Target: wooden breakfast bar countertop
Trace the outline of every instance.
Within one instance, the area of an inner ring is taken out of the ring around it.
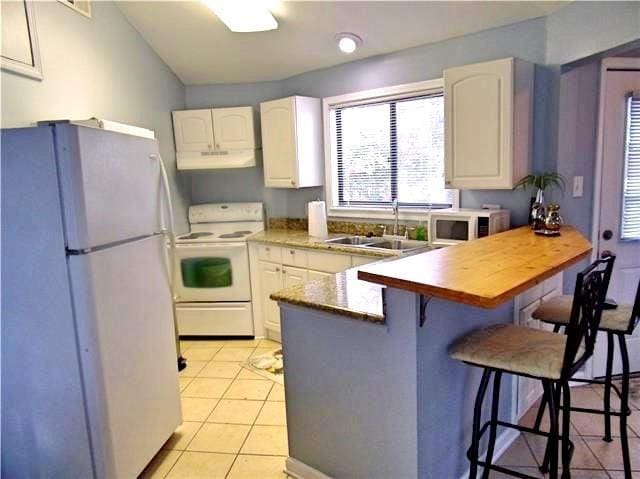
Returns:
[[[494,308],[589,255],[593,247],[574,227],[564,226],[559,237],[547,237],[536,235],[530,228],[525,226],[476,240],[392,261],[361,267],[358,273],[359,279],[420,294],[489,309]]]

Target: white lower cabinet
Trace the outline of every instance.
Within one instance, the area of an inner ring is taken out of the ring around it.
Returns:
[[[308,271],[305,269],[295,267],[285,266],[282,268],[283,280],[283,287],[288,288],[308,281]]]
[[[312,281],[328,277],[334,274],[335,273],[329,273],[321,271],[309,270],[308,271],[308,281]]]
[[[290,287],[310,281],[325,278],[354,266],[358,266],[378,260],[380,258],[340,253],[319,251],[257,243],[250,243],[249,248],[252,301],[255,336],[268,336],[273,339],[278,339],[280,335],[280,317],[278,304],[269,298],[271,294],[282,289]]]
[[[257,266],[259,282],[258,295],[257,299],[254,303],[258,303],[260,307],[260,316],[264,323],[265,327],[269,328],[269,326],[279,329],[280,321],[279,308],[276,302],[272,301],[269,297],[271,294],[283,288],[282,268],[280,264],[267,262],[263,261],[259,261]]]
[[[537,329],[550,329],[547,325],[537,320],[533,319],[532,314],[543,301],[555,296],[562,294],[562,272],[552,277],[522,293],[515,298],[514,305],[514,323],[521,326]],[[542,386],[539,380],[524,377],[514,376],[515,381],[514,385],[516,401],[516,411],[518,419],[525,414],[542,394]]]
[[[540,380],[524,377],[519,377],[518,394],[518,414],[523,415],[543,393],[542,386]],[[518,323],[520,326],[539,329],[539,321],[532,318],[532,314],[542,302],[538,299],[519,311]]]

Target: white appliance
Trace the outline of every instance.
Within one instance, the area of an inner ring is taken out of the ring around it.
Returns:
[[[66,123],[2,131],[2,404],[11,405],[2,418],[2,477],[49,477],[136,478],[181,422],[181,415],[169,271],[160,210],[165,203],[157,141],[152,139]]]
[[[510,211],[503,209],[485,209],[451,208],[430,212],[428,235],[430,244],[434,246],[447,246],[473,240],[504,231],[508,230],[510,226]]]
[[[179,335],[184,336],[254,336],[247,237],[264,229],[263,210],[262,203],[195,204],[189,208],[190,233],[176,238],[174,294]]]

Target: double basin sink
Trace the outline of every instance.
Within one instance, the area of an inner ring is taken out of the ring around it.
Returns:
[[[325,240],[325,243],[330,244],[337,244],[350,246],[367,249],[379,249],[399,251],[405,252],[425,248],[428,246],[427,242],[423,241],[403,239],[393,239],[376,237],[354,236],[346,236],[344,237],[334,238]]]

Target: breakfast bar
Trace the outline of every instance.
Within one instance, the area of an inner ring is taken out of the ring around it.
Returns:
[[[540,285],[591,254],[591,245],[576,229],[566,226],[559,237],[539,237],[526,226],[470,242],[397,259],[389,259],[275,293],[271,297],[280,303],[285,365],[289,452],[286,469],[295,477],[372,478],[461,478],[469,468],[465,455],[470,439],[474,396],[480,377],[479,372],[449,358],[448,347],[455,339],[472,330],[495,324],[505,324],[514,322],[514,302],[519,295],[531,295]],[[503,380],[500,411],[506,421],[516,416],[514,382]],[[515,432],[501,432],[496,447],[496,456],[514,440]]]

